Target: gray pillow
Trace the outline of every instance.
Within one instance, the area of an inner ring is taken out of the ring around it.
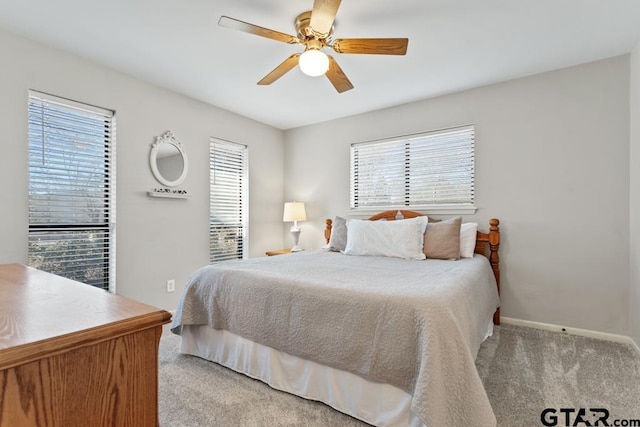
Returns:
[[[336,216],[333,222],[329,244],[329,250],[337,252],[344,251],[346,247],[347,239],[347,234],[346,219],[339,216]]]
[[[435,223],[429,223],[424,234],[424,241],[423,252],[427,258],[451,260],[456,260],[460,259],[460,241],[461,217],[457,217]]]

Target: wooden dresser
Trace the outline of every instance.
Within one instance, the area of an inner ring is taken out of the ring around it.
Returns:
[[[169,322],[171,316],[168,312],[115,295],[96,288],[17,264],[0,265],[0,427],[43,426],[77,427],[96,426],[129,426],[133,427],[158,426],[157,394],[158,390],[158,347],[163,325]]]

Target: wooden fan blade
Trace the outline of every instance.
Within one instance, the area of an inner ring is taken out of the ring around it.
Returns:
[[[232,18],[223,15],[219,20],[218,24],[221,26],[245,32],[267,38],[290,44],[295,44],[300,42],[296,37],[273,30],[262,27],[242,21]]]
[[[353,86],[343,71],[336,62],[333,57],[328,55],[329,61],[329,68],[326,74],[327,77],[335,88],[339,94],[340,93],[353,89]]]
[[[314,0],[314,3],[311,15],[310,26],[315,33],[321,36],[325,37],[329,35],[331,31],[341,0]]]
[[[352,39],[337,39],[333,44],[333,48],[337,53],[356,54],[372,54],[395,55],[405,55],[408,47],[408,38],[354,38]]]
[[[257,83],[259,85],[268,85],[274,82],[296,66],[298,65],[300,54],[297,53],[292,55],[286,59],[272,71]]]

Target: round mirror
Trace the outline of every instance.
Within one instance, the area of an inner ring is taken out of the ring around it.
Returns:
[[[181,143],[177,141],[171,132],[165,132],[164,134],[156,138],[156,142],[152,146],[150,157],[150,164],[153,175],[161,184],[170,187],[176,186],[183,182],[186,177],[188,166],[188,160]]]

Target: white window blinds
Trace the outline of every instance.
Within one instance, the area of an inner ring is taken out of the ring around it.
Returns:
[[[210,144],[210,263],[219,261],[244,258],[246,250],[247,220],[248,162],[248,151],[246,146],[212,138]]]
[[[355,144],[351,145],[351,187],[350,192],[352,209],[403,207],[425,208],[436,206],[469,207],[474,204],[474,126],[467,126],[458,128],[426,133],[390,140]]]
[[[29,95],[28,122],[29,168],[29,264],[33,267],[108,290],[113,277],[113,238],[112,234],[115,184],[113,178],[114,112],[31,91]]]

